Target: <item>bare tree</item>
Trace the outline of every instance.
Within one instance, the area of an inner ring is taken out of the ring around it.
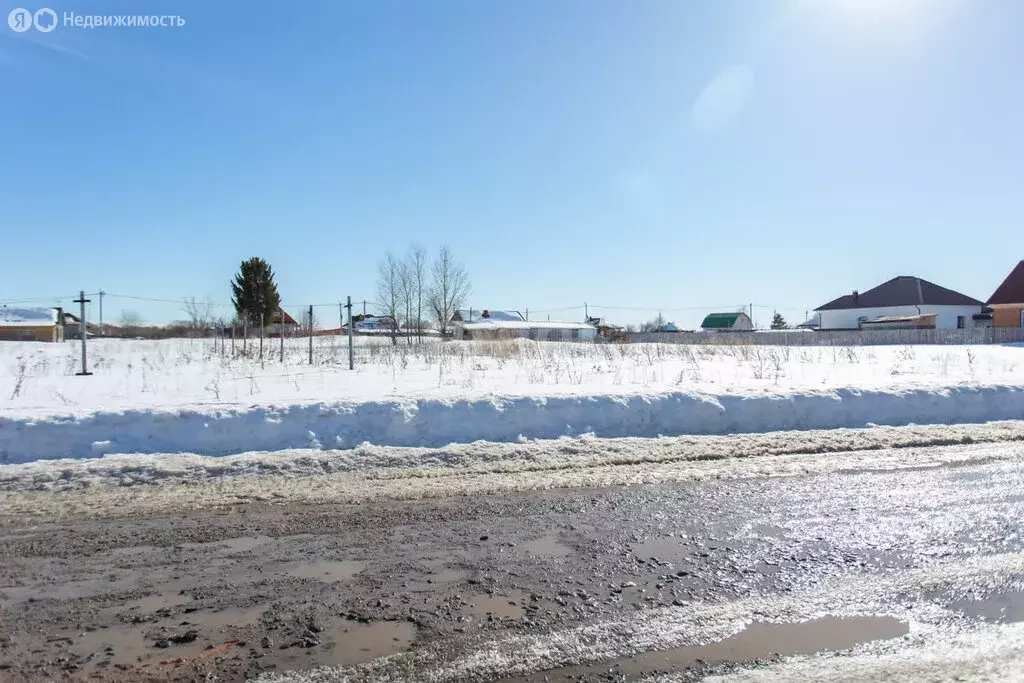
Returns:
[[[411,268],[411,263],[407,260],[399,262],[398,267],[400,302],[400,308],[404,314],[404,319],[405,335],[407,344],[411,344],[411,338],[412,310],[414,306],[415,292],[415,288]]]
[[[421,245],[413,244],[409,249],[407,260],[407,267],[408,275],[411,280],[412,292],[415,299],[415,325],[418,341],[422,344],[423,322],[423,300],[425,292],[427,273],[427,252]]]
[[[213,303],[208,299],[202,302],[199,301],[194,297],[188,297],[183,300],[183,311],[186,313],[187,319],[186,323],[192,333],[200,333],[204,334],[211,326],[214,320],[213,309]]]
[[[305,309],[300,317],[301,329],[303,334],[308,334],[311,329],[315,331],[320,329],[320,323],[314,311],[311,319],[310,313],[308,309]],[[282,335],[284,326],[282,324]]]
[[[463,265],[457,261],[449,247],[445,245],[440,248],[431,268],[431,284],[428,298],[443,337],[447,334],[450,322],[455,313],[465,302],[471,290],[468,275]]]
[[[390,337],[393,345],[397,345],[398,323],[399,314],[402,304],[402,283],[401,264],[392,253],[388,252],[378,266],[378,275],[377,290],[378,306],[382,315],[389,318]]]
[[[142,318],[137,312],[129,310],[122,310],[120,318],[120,324],[122,328],[123,337],[137,336],[139,327],[141,326]]]
[[[640,328],[640,332],[661,332],[666,325],[666,321],[660,312],[654,319],[641,323]]]

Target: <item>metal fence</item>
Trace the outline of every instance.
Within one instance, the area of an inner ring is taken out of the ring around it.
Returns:
[[[917,344],[936,345],[972,345],[1024,343],[1024,328],[978,328],[974,329],[916,329],[894,330],[844,330],[816,331],[798,330],[743,332],[634,333],[626,335],[629,343],[717,344],[724,345],[834,346],[907,345]]]

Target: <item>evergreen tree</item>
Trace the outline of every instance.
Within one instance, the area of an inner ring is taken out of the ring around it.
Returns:
[[[254,257],[242,262],[239,270],[231,284],[233,296],[232,301],[239,319],[248,321],[251,326],[259,326],[262,319],[263,325],[269,325],[273,315],[279,311],[280,299],[272,268],[264,259]]]
[[[783,316],[779,312],[775,312],[770,326],[772,330],[778,330],[787,329],[788,325]]]

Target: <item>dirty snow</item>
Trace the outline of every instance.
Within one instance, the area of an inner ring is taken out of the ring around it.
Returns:
[[[0,463],[121,453],[192,452],[213,455],[292,448],[351,448],[363,442],[405,446],[560,437],[591,432],[604,437],[759,432],[789,429],[860,427],[868,424],[965,423],[1024,417],[1024,348],[1009,346],[837,347],[833,348],[535,343],[526,341],[429,343],[393,348],[386,339],[359,339],[356,371],[348,371],[344,338],[315,338],[314,365],[306,365],[306,340],[287,340],[284,363],[278,362],[278,340],[265,340],[263,361],[252,355],[256,342],[249,340],[246,358],[211,340],[98,340],[90,344],[92,377],[76,377],[78,348],[73,344],[0,343]]]
[[[1017,582],[1024,568],[1022,553],[973,558],[942,567],[873,576],[853,576],[830,580],[793,595],[752,597],[725,603],[694,603],[686,606],[643,610],[615,619],[544,634],[515,636],[485,643],[474,652],[455,661],[439,661],[437,648],[430,646],[349,669],[326,668],[260,676],[260,683],[328,683],[346,680],[409,680],[409,672],[415,671],[415,680],[446,681],[490,678],[520,674],[587,661],[599,661],[654,650],[719,641],[737,633],[753,622],[775,623],[807,621],[824,617],[889,616],[910,624],[910,634],[903,638],[870,643],[848,650],[854,661],[870,666],[873,659],[879,662],[875,671],[884,672],[884,656],[905,666],[898,670],[912,672],[914,658],[924,655],[925,673],[942,672],[942,679],[954,678],[959,671],[931,668],[929,661],[957,663],[957,652],[965,667],[978,663],[978,657],[1003,658],[1005,671],[1021,671],[1024,662],[1020,628],[964,623],[962,616],[931,601],[906,599],[931,587],[949,586],[988,588],[995,584]],[[803,657],[776,666],[785,674],[787,665],[792,667],[790,679],[818,680]],[[842,671],[842,661],[833,663],[826,671]],[[673,681],[672,677],[653,680]],[[810,659],[822,661],[825,655]]]
[[[84,461],[64,460],[0,466],[0,514],[24,514],[44,521],[70,517],[107,517],[131,511],[137,515],[166,514],[178,509],[225,506],[254,501],[315,504],[357,503],[374,500],[403,500],[557,488],[612,486],[740,478],[794,476],[852,471],[892,471],[983,463],[997,477],[1024,458],[1024,422],[984,425],[888,428],[712,437],[598,439],[590,437],[521,444],[476,443],[435,449],[364,446],[352,451],[256,453],[219,458],[192,455],[114,456]]]

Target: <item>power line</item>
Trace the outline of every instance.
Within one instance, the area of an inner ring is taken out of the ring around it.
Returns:
[[[546,313],[566,311],[573,310],[583,310],[587,307],[584,305],[577,306],[571,306],[559,308],[543,309],[530,309],[531,313]],[[592,308],[595,306],[591,306]]]
[[[70,295],[48,297],[31,297],[0,300],[0,304],[17,303],[35,303],[52,301],[66,299],[70,299],[79,295],[77,294],[72,294]]]

